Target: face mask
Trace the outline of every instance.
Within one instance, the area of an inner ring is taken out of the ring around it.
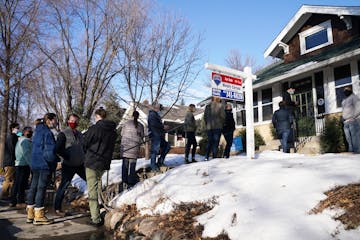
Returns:
[[[19,132],[19,131],[15,134],[19,137],[23,136],[22,135],[22,132]]]
[[[74,129],[79,125],[75,122],[68,122],[68,126],[72,129]]]
[[[344,93],[345,96],[347,97],[351,95],[352,93],[353,92],[349,90],[345,90]]]

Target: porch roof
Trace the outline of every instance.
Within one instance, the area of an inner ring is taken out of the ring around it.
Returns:
[[[360,38],[357,38],[343,44],[326,50],[316,55],[310,56],[306,56],[296,61],[288,63],[285,63],[282,61],[277,62],[263,69],[256,73],[257,77],[253,84],[255,88],[265,85],[274,83],[275,82],[270,80],[274,79],[281,80],[281,76],[284,75],[284,79],[288,73],[294,73],[294,75],[308,71],[314,70],[314,67],[323,67],[320,63],[324,62],[329,64],[328,60],[344,54],[351,53],[343,57],[352,57],[356,55],[360,55]],[[342,60],[341,58],[337,60]]]

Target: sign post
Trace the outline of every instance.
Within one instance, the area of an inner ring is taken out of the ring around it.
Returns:
[[[257,77],[251,73],[251,67],[245,67],[244,72],[234,69],[226,67],[213,64],[206,63],[205,68],[213,71],[221,75],[223,74],[232,76],[227,76],[229,81],[235,81],[230,83],[233,85],[237,85],[231,83],[237,83],[239,84],[238,80],[230,80],[233,79],[245,79],[245,100],[246,122],[246,150],[248,159],[253,159],[255,156],[255,150],[254,131],[253,108],[253,92],[252,81]],[[241,96],[234,94],[233,96],[230,92],[228,100],[229,99],[233,99]],[[221,98],[221,88],[219,93]],[[230,89],[227,91],[231,92]],[[215,84],[216,79],[214,79]],[[242,80],[241,83],[242,86]]]

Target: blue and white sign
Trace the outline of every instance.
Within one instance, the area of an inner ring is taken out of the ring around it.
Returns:
[[[243,94],[242,92],[238,92],[227,90],[215,88],[212,88],[212,96],[217,96],[221,98],[226,99],[240,101],[244,101]]]

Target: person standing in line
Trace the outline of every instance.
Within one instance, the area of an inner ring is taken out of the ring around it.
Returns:
[[[225,110],[220,98],[218,97],[213,96],[212,99],[211,103],[209,104],[205,107],[204,118],[205,123],[207,132],[208,142],[206,150],[205,158],[205,162],[209,160],[210,153],[212,150],[212,154],[213,158],[216,158],[218,153],[218,148],[222,130],[225,119]]]
[[[43,119],[43,122],[37,125],[34,133],[31,157],[31,162],[30,166],[32,173],[32,179],[30,188],[27,197],[27,223],[32,223],[35,225],[42,225],[51,224],[53,221],[49,219],[45,216],[45,210],[44,206],[46,189],[50,182],[50,178],[51,174],[55,169],[59,160],[59,159],[55,152],[55,148],[56,144],[54,136],[51,130],[53,128],[57,125],[57,116],[53,113],[46,113]]]
[[[144,126],[138,121],[139,115],[139,111],[134,111],[132,117],[133,115],[133,120],[130,120],[124,123],[121,130],[121,138],[120,153],[123,160],[122,167],[122,184],[120,187],[120,191],[129,188],[133,187],[138,181],[136,174],[136,165],[137,159],[140,154],[140,147],[144,142]]]
[[[78,174],[82,179],[86,181],[84,162],[85,155],[83,149],[83,136],[77,129],[79,121],[79,116],[75,114],[71,114],[67,117],[66,121],[68,126],[62,131],[58,134],[56,144],[56,153],[62,158],[61,177],[61,182],[57,190],[55,198],[54,205],[55,212],[59,215],[64,215],[61,209],[62,202],[67,188],[71,182],[75,174]]]
[[[225,108],[225,116],[226,114],[224,125],[222,130],[224,137],[226,141],[226,144],[224,152],[224,158],[229,158],[230,154],[230,150],[233,142],[233,133],[235,129],[235,122],[233,117],[232,106],[231,104],[227,104]]]
[[[185,117],[184,123],[186,143],[185,150],[185,163],[196,162],[195,157],[196,150],[197,146],[197,142],[195,137],[195,133],[197,128],[195,119],[193,114],[195,111],[195,105],[190,103],[187,113]],[[190,162],[189,160],[189,156],[191,145],[192,147],[192,157]]]
[[[351,152],[360,153],[360,100],[359,96],[355,95],[352,90],[351,86],[344,87],[344,92],[345,98],[342,102],[342,107],[343,111],[342,116],[344,123],[344,129],[345,137],[348,143],[348,151]]]
[[[290,112],[286,107],[286,103],[282,100],[279,104],[279,109],[275,111],[272,117],[272,123],[274,127],[276,130],[277,135],[280,140],[283,152],[285,153],[289,153],[288,140],[289,134],[290,136],[291,126],[293,122],[293,116]]]
[[[23,129],[22,134],[17,143],[15,147],[15,154],[16,158],[15,163],[15,179],[14,186],[12,190],[11,202],[10,206],[14,207],[18,204],[20,206],[26,206],[25,199],[25,190],[27,187],[30,174],[31,153],[32,149],[32,142],[31,140],[33,132],[31,127],[28,126]]]
[[[149,137],[151,141],[150,157],[151,159],[151,167],[152,171],[158,172],[160,166],[164,165],[164,161],[167,154],[170,150],[170,146],[168,142],[164,139],[165,133],[164,126],[161,119],[160,112],[162,110],[162,106],[159,103],[153,104],[153,109],[149,109],[148,122],[148,127]],[[160,152],[160,157],[158,158],[156,163],[156,157]],[[160,151],[161,148],[161,153]]]
[[[100,108],[95,111],[95,119],[96,123],[87,130],[84,135],[84,145],[85,157],[84,161],[86,174],[86,178],[88,189],[88,196],[91,218],[90,225],[98,226],[102,226],[104,222],[100,215],[100,208],[98,200],[98,193],[102,191],[102,176],[105,171],[110,169],[111,162],[117,135],[116,132],[116,123],[106,119],[106,112],[104,108]]]
[[[3,166],[5,174],[5,178],[3,182],[2,189],[2,199],[5,200],[11,199],[11,194],[15,179],[15,147],[18,140],[19,124],[17,123],[11,123],[9,127],[10,131],[10,132],[7,136],[5,141],[4,158]]]

